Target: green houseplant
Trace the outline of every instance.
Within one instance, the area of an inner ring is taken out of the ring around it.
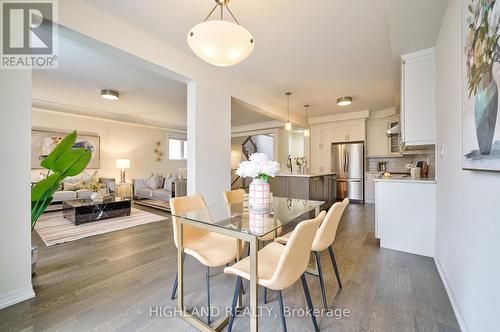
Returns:
[[[68,176],[75,176],[81,173],[87,166],[90,161],[92,155],[90,151],[82,147],[74,148],[77,135],[75,130],[64,138],[52,151],[46,158],[41,161],[41,166],[48,170],[46,178],[40,181],[31,188],[31,230],[33,231],[37,221],[52,201],[53,195],[59,188],[61,182]],[[34,272],[36,264],[37,249],[36,246],[32,246],[32,272]]]

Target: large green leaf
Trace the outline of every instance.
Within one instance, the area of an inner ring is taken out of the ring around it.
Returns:
[[[53,174],[44,179],[40,181],[35,185],[31,188],[31,201],[37,201],[43,198],[44,198],[44,194],[45,194],[52,188],[56,185],[58,185],[59,176],[61,176],[57,173],[53,173]]]
[[[54,167],[58,159],[67,152],[70,151],[75,143],[77,134],[75,130],[73,132],[67,135],[54,149],[46,158],[41,161],[41,166],[47,169],[54,170]]]
[[[54,164],[52,168],[53,171],[59,173],[62,178],[69,176],[75,176],[81,173],[87,166],[90,161],[92,155],[91,152],[83,148],[71,149],[66,151],[58,157]]]

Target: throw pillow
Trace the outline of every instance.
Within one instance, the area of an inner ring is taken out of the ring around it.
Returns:
[[[149,188],[154,189],[159,189],[163,184],[163,178],[158,174],[152,174],[147,180],[146,182]]]
[[[175,180],[175,177],[171,174],[169,174],[166,178],[164,182],[164,184],[163,189],[166,190],[171,191],[172,189],[172,184]]]
[[[74,191],[78,190],[82,187],[83,183],[81,182],[72,183],[68,182],[63,182],[63,190],[68,191]]]

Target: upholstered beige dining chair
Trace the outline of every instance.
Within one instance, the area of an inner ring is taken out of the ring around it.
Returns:
[[[271,242],[262,249],[258,251],[258,272],[257,281],[258,285],[274,290],[278,291],[282,326],[284,331],[286,331],[286,323],[284,313],[284,308],[282,294],[282,290],[292,286],[300,277],[306,300],[308,313],[311,315],[315,331],[319,330],[316,319],[312,302],[304,273],[308,265],[312,242],[317,231],[319,225],[324,215],[323,213],[316,218],[300,222],[292,233],[286,245],[281,244],[277,242]],[[234,293],[231,312],[231,317],[228,326],[228,331],[231,331],[236,313],[236,306],[239,292],[243,278],[249,280],[250,278],[250,258],[247,257],[231,266],[224,269],[224,273],[237,275],[236,287]]]
[[[330,257],[336,277],[339,288],[342,288],[342,285],[332,246],[334,241],[340,220],[349,202],[349,198],[345,198],[342,202],[338,202],[332,205],[322,222],[316,233],[311,249],[315,257],[318,270],[318,275],[320,282],[324,307],[327,308],[326,290],[324,284],[324,279],[320,259],[320,254],[323,250],[328,249]],[[277,242],[284,244],[288,242],[292,233],[288,233],[283,236],[276,239]]]
[[[235,261],[238,255],[237,240],[229,237],[197,228],[187,225],[183,225],[183,241],[184,253],[193,257],[207,267],[206,277],[208,313],[208,324],[211,324],[210,309],[210,268],[215,267],[224,266]],[[201,195],[193,195],[189,196],[178,197],[170,199],[170,206],[172,213],[172,221],[175,247],[178,247],[178,240],[176,236],[177,225],[175,215],[183,213],[201,210],[199,213],[207,212],[202,210],[207,207],[205,201]],[[176,274],[171,296],[171,300],[175,298],[178,281],[178,275]]]

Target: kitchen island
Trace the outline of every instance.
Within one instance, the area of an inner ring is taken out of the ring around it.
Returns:
[[[273,178],[269,178],[270,188],[274,196],[300,199],[325,201],[328,206],[332,204],[336,201],[336,173],[328,172],[322,173],[279,173]]]
[[[432,179],[417,179],[398,175],[387,178],[375,178],[375,236],[380,239],[381,247],[432,257],[434,256],[435,228],[435,219],[436,181]]]

